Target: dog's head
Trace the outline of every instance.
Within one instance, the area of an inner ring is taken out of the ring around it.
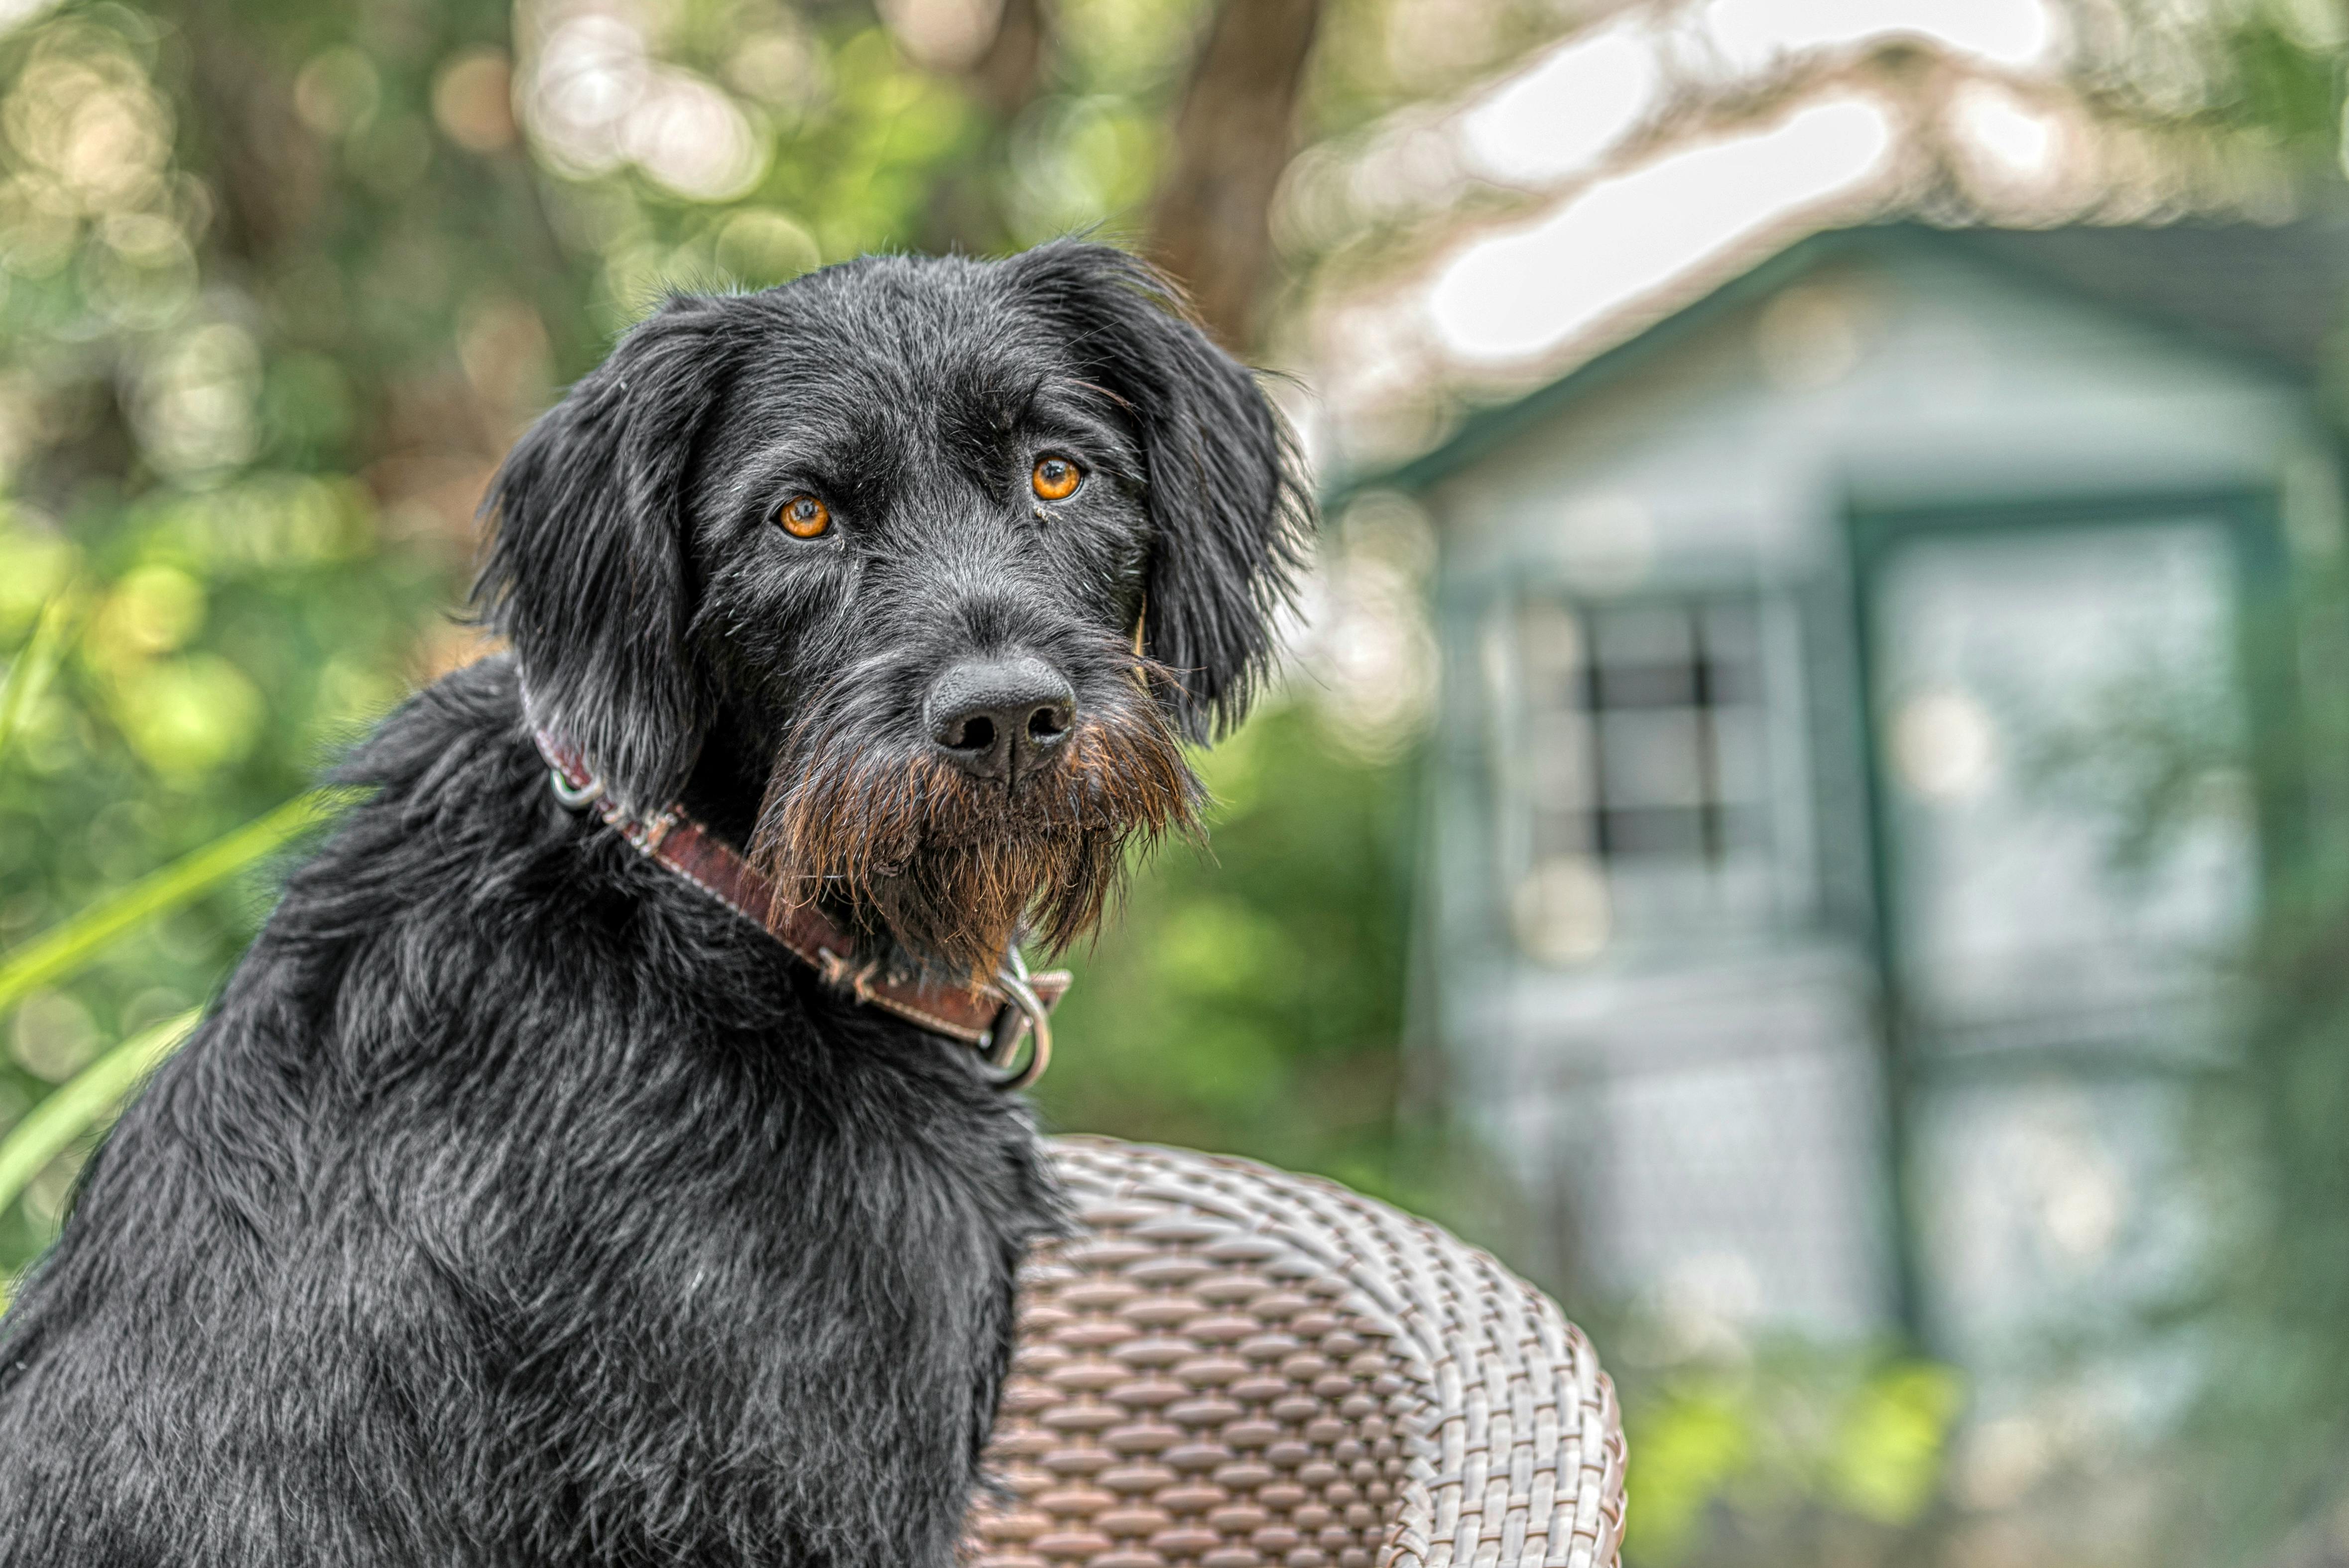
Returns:
[[[1281,425],[1250,377],[1180,315],[1164,284],[1138,261],[1108,247],[1061,242],[998,263],[874,257],[756,294],[673,299],[517,444],[492,490],[497,527],[477,594],[517,651],[536,719],[566,736],[633,809],[656,810],[687,788],[738,788],[758,798],[751,853],[798,898],[819,898],[918,963],[976,975],[992,967],[1024,918],[1054,947],[1087,930],[1115,887],[1129,843],[1191,824],[1199,792],[1179,743],[1207,740],[1240,718],[1272,655],[1272,621],[1300,553],[1305,504]]]

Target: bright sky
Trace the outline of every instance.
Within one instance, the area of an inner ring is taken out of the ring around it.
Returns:
[[[1598,160],[1649,112],[1661,84],[1661,66],[1649,28],[1619,22],[1552,53],[1537,65],[1490,89],[1461,116],[1458,131],[1473,168],[1490,178],[1529,184],[1546,183],[1579,172]]]
[[[1854,189],[1881,167],[1893,144],[1891,116],[1883,102],[1871,97],[1847,95],[1814,102],[1764,131],[1678,150],[1626,175],[1599,181],[1556,211],[1530,224],[1493,233],[1465,248],[1438,273],[1424,303],[1441,343],[1464,360],[1497,361],[1540,355],[1670,278],[1802,208]]]
[[[1459,114],[1456,131],[1472,170],[1494,180],[1538,187],[1589,169],[1654,108],[1663,80],[1661,51],[1671,47],[1692,63],[1713,66],[1729,81],[1756,77],[1785,55],[1857,49],[1902,35],[1928,40],[1952,55],[2005,70],[2030,72],[2052,65],[2061,38],[2045,0],[1713,0],[1692,28],[1663,36],[1635,12],[1549,52],[1532,67],[1481,90]]]
[[[1868,44],[1895,35],[1909,34],[1930,39],[1951,52],[2008,69],[2029,70],[2050,63],[2059,41],[2057,25],[2044,0],[1713,0],[1705,12],[1707,30],[1731,68],[1742,74],[1762,69],[1778,54]]]
[[[1798,211],[1854,191],[1884,168],[1896,133],[1884,103],[1849,93],[1817,101],[1750,134],[1676,149],[1580,191],[1541,218],[1470,239],[1435,274],[1420,303],[1443,350],[1464,360],[1495,362],[1538,356],[1648,292]],[[1731,81],[1754,77],[1787,54],[1861,48],[1893,36],[1914,36],[1988,67],[2031,76],[2055,65],[2063,38],[2046,0],[1712,0],[1694,25],[1667,37],[1632,14],[1554,50],[1527,68],[1485,89],[1458,112],[1454,129],[1465,170],[1494,181],[1541,189],[1588,173],[1655,110],[1665,84],[1662,52]],[[1969,98],[1958,129],[2018,175],[2047,160],[2052,133],[2003,95]]]

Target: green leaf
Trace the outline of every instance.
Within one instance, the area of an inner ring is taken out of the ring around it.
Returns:
[[[182,906],[264,858],[313,825],[333,815],[352,799],[355,791],[331,789],[310,791],[92,905],[0,959],[0,1011],[5,1011],[29,991],[78,971],[120,937],[149,920]]]
[[[1858,1516],[1887,1525],[1902,1525],[1916,1518],[1930,1501],[1943,1469],[1949,1434],[1963,1403],[1964,1391],[1956,1373],[1948,1367],[1905,1361],[1879,1370],[1862,1386],[1843,1413],[1828,1465],[1829,1491],[1843,1507]]]
[[[202,1010],[194,1008],[144,1030],[122,1042],[46,1098],[0,1140],[0,1212],[5,1212],[41,1170],[94,1126],[192,1031]]]
[[[0,756],[5,756],[9,743],[45,689],[58,662],[70,605],[69,596],[61,593],[47,603],[27,641],[9,667],[5,684],[0,684]]]
[[[1630,1493],[1626,1511],[1636,1558],[1645,1563],[1671,1563],[1694,1544],[1708,1506],[1733,1480],[1749,1470],[1766,1437],[1763,1418],[1746,1392],[1729,1387],[1706,1386],[1678,1390],[1640,1421],[1631,1438],[1640,1461],[1629,1471]]]

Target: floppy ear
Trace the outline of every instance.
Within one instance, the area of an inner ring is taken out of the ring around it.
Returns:
[[[686,636],[693,595],[685,551],[684,492],[699,418],[715,400],[720,378],[709,302],[679,296],[630,332],[604,363],[525,434],[502,465],[483,505],[495,528],[473,597],[479,611],[515,648],[533,719],[576,747],[619,801],[637,811],[656,810],[676,798],[693,765],[709,722],[709,698],[689,661]]]
[[[1182,688],[1171,700],[1184,732],[1196,741],[1220,737],[1238,724],[1271,666],[1276,611],[1289,602],[1303,558],[1310,505],[1288,433],[1249,373],[1215,345],[1186,315],[1175,286],[1141,260],[1110,246],[1060,240],[1002,263],[1030,307],[1062,332],[1092,379],[1123,402],[1138,428],[1146,463],[1147,504],[1154,535],[1147,574],[1143,652],[1174,671]]]

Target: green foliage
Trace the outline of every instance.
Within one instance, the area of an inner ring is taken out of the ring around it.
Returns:
[[[70,602],[61,596],[44,612],[25,646],[8,666],[5,683],[0,683],[0,755],[4,755],[28,712],[44,693],[57,664],[62,638],[70,611]]]
[[[13,1204],[28,1183],[50,1161],[93,1130],[102,1118],[188,1037],[200,1018],[200,1011],[192,1009],[140,1032],[110,1050],[52,1094],[0,1140],[0,1210]],[[0,1309],[5,1306],[5,1282],[0,1282]]]
[[[2246,970],[2251,1013],[2237,1069],[2202,1109],[2198,1150],[2207,1180],[2220,1197],[2209,1278],[2180,1309],[2209,1347],[2204,1377],[2177,1457],[2192,1547],[2212,1561],[2256,1561],[2290,1532],[2335,1529],[2349,1491],[2349,817],[2340,810],[2349,770],[2349,686],[2331,676],[2349,655],[2349,558],[2335,535],[2302,562],[2292,612],[2310,676],[2298,685],[2295,719],[2311,807],[2308,829],[2271,870],[2266,921]]]
[[[329,813],[339,801],[338,791],[322,790],[307,794],[146,877],[85,907],[36,939],[0,956],[0,1011],[5,1010],[38,986],[70,976],[129,932],[202,896],[223,882],[250,869]]]
[[[2330,160],[2340,157],[2343,134],[2343,51],[2349,46],[2349,18],[2333,0],[2271,0],[2240,7],[2225,31],[2221,57],[2230,69],[2231,90],[2224,103],[2231,117],[2285,143],[2303,147]]]
[[[1397,1175],[1391,1168],[1408,907],[1407,770],[1357,759],[1329,735],[1310,706],[1293,701],[1270,707],[1197,763],[1217,799],[1206,846],[1169,845],[1135,885],[1121,918],[1074,964],[1079,978],[1059,1017],[1060,1057],[1039,1094],[1053,1125],[1248,1155],[1283,1165],[1317,1170],[1375,1191],[1392,1191]]]
[[[1630,1468],[1627,1555],[1637,1565],[1670,1564],[1686,1559],[1703,1541],[1718,1510],[1738,1520],[1742,1531],[1780,1541],[1893,1533],[1920,1521],[1935,1499],[1962,1395],[1956,1375],[1944,1367],[1898,1357],[1874,1357],[1785,1346],[1765,1348],[1736,1365],[1687,1367],[1650,1380],[1629,1411],[1628,1437],[1638,1461]]]

